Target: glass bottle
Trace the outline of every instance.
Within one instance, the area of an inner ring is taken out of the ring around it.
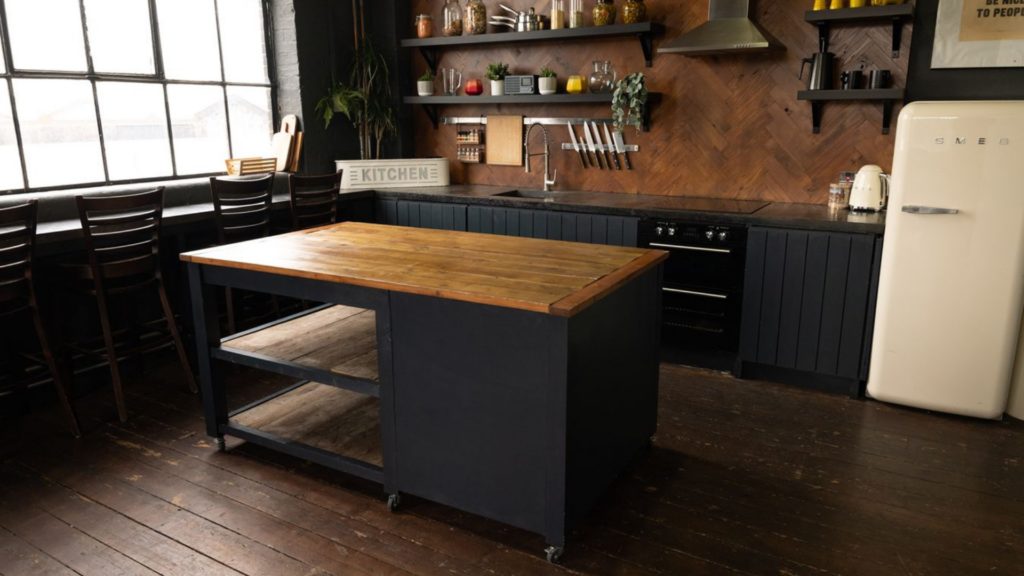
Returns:
[[[552,4],[550,18],[550,29],[560,29],[565,28],[565,19],[564,0],[552,0]]]
[[[466,6],[465,13],[465,30],[466,34],[471,35],[485,34],[487,31],[487,12],[482,0],[469,0]]]
[[[456,36],[461,36],[463,33],[463,12],[457,0],[447,0],[443,8],[443,35],[447,37]]]
[[[430,15],[424,14],[419,14],[416,18],[417,38],[429,38],[433,36],[433,19]]]
[[[583,11],[583,0],[570,0],[569,21],[569,28],[577,28],[585,26]]]
[[[592,93],[607,93],[613,91],[617,78],[617,74],[610,61],[593,61],[594,71],[589,78],[589,88]]]
[[[626,24],[639,23],[647,21],[647,10],[643,0],[627,0],[624,4],[622,10],[622,21]]]
[[[611,25],[615,23],[616,10],[612,0],[599,0],[593,9],[593,22],[595,26],[600,26]]]

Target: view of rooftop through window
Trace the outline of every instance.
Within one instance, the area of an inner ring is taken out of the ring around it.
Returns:
[[[272,92],[266,51],[265,0],[6,0],[0,64],[0,190],[38,189],[223,173],[226,158],[262,156],[269,152],[272,129]]]

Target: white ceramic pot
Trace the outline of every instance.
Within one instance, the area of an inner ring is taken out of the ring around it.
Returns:
[[[491,94],[495,96],[499,96],[504,95],[504,80],[490,80]]]
[[[557,93],[557,77],[540,77],[538,86],[540,95],[549,95]]]
[[[417,91],[418,95],[422,97],[431,96],[434,94],[434,85],[433,81],[428,81],[418,80],[417,83]]]

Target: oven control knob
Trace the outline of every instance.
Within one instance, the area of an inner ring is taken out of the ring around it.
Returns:
[[[655,235],[657,236],[661,236],[665,233],[663,227],[659,226],[655,228]]]
[[[721,231],[719,232],[718,233],[718,240],[723,242],[727,240],[729,236],[727,231]]]
[[[673,237],[675,236],[677,231],[676,228],[672,227],[669,227],[668,230],[668,236]]]
[[[708,240],[713,240],[715,236],[715,233],[713,229],[708,229],[705,233],[706,236]]]

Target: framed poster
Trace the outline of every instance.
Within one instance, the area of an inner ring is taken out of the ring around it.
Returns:
[[[1024,66],[1024,0],[939,0],[931,68],[976,68],[1019,67]]]

